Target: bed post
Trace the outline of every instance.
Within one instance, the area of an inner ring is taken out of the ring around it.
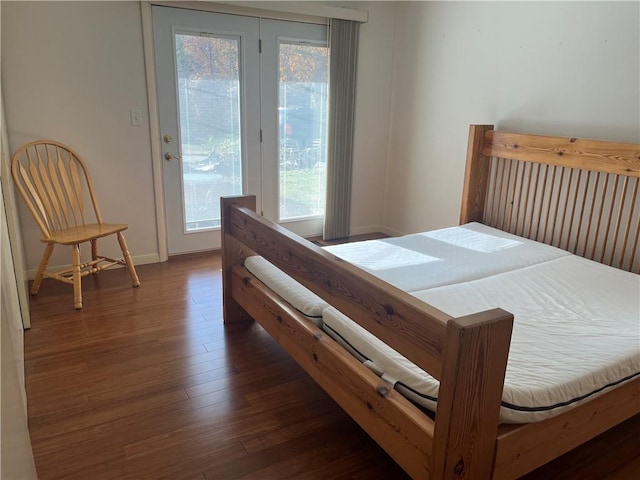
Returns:
[[[437,405],[431,469],[431,478],[439,480],[480,479],[491,478],[494,464],[499,413],[514,315],[499,309],[495,309],[450,320],[447,325],[443,357],[442,373]]]
[[[461,225],[471,222],[482,222],[483,216],[486,193],[490,171],[490,158],[483,155],[482,152],[484,144],[485,132],[489,130],[493,130],[493,125],[470,125],[469,132],[467,155],[460,219]]]
[[[255,195],[247,195],[243,196],[237,196],[221,197],[221,236],[223,303],[223,315],[224,323],[236,323],[253,320],[252,318],[232,297],[232,290],[231,285],[232,277],[231,270],[234,265],[242,265],[246,256],[252,252],[231,235],[230,214],[231,206],[235,205],[248,208],[255,211],[256,207],[256,199]]]

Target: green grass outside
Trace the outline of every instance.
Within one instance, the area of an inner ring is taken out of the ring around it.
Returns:
[[[280,219],[306,216],[323,215],[325,206],[326,176],[326,170],[324,165],[305,169],[296,169],[282,170],[280,173]]]

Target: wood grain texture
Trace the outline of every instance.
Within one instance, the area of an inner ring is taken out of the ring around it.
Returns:
[[[637,415],[587,442],[583,447],[571,451],[552,462],[521,478],[525,480],[532,480],[544,478],[551,479],[598,479],[609,480],[638,479],[640,471],[640,415]]]
[[[247,208],[255,212],[256,206],[256,198],[253,194],[246,196],[224,197],[220,200],[222,222],[221,229],[222,268],[223,288],[223,299],[224,323],[248,322],[252,320],[251,316],[239,305],[232,295],[232,267],[244,264],[244,258],[255,253],[249,250],[250,249],[241,243],[231,235],[231,206],[238,205]]]
[[[109,270],[84,281],[85,308],[79,312],[68,309],[70,286],[47,279],[41,294],[31,298],[33,328],[25,332],[25,370],[28,398],[30,432],[39,480],[135,479],[234,480],[242,478],[326,480],[405,480],[409,476],[321,389],[258,323],[222,324],[222,280],[220,255],[209,253],[176,257],[164,263],[140,266],[137,272],[146,280],[140,289],[129,289],[125,270]],[[637,480],[634,459],[639,455],[640,421],[627,423],[593,440],[598,442],[571,452],[540,470],[527,475],[527,480],[601,480],[611,474],[610,480]]]
[[[138,267],[146,281],[141,289],[128,289],[123,282],[128,276],[124,270],[111,270],[84,282],[85,309],[69,314],[67,302],[69,286],[46,279],[42,294],[32,298],[33,328],[26,332],[26,369],[30,430],[39,479],[190,479],[287,478],[295,473],[309,479],[358,478],[364,480],[381,478],[409,479],[399,466],[337,405],[257,323],[223,325],[221,259],[219,253],[177,257],[165,263]]]
[[[251,249],[285,271],[296,280],[307,287],[379,338],[384,338],[385,342],[436,378],[441,378],[441,360],[446,323],[451,317],[364,271],[338,258],[276,224],[258,216],[249,210],[233,208],[229,211],[231,215],[231,234]]]
[[[501,330],[495,347],[487,350],[477,346],[489,342],[493,334],[491,329],[469,337],[484,340],[446,349],[442,325],[452,320],[428,306],[414,304],[403,293],[348,265],[278,226],[259,217],[247,209],[232,207],[229,211],[230,235],[280,268],[442,382],[441,388],[446,400],[437,415],[431,465],[426,467],[434,478],[485,478],[491,476],[495,458],[496,477],[500,478],[502,465],[496,453],[497,415],[509,341],[507,330]],[[484,222],[502,229],[528,231],[530,238],[558,246],[572,241],[564,237],[564,232],[581,231],[582,223],[575,228],[557,225],[559,218],[575,218],[575,200],[570,215],[567,203],[579,196],[573,183],[574,173],[566,168],[582,169],[596,164],[591,213],[586,220],[586,237],[574,240],[573,244],[592,247],[591,258],[602,260],[608,251],[612,259],[618,255],[607,248],[627,249],[627,242],[637,244],[636,240],[618,230],[634,218],[634,201],[627,210],[627,221],[622,221],[625,199],[617,200],[619,178],[637,175],[634,165],[636,153],[629,156],[620,152],[639,151],[638,145],[523,135],[495,133],[486,126],[471,126],[466,181],[476,185],[466,185],[460,220],[476,219],[468,211],[477,210]],[[569,449],[624,420],[619,418],[601,423],[587,408],[556,417],[555,422],[572,426],[571,441],[533,446],[519,440],[513,429],[503,449],[513,448],[511,458],[525,458],[530,470],[561,455]],[[344,396],[343,403],[352,401],[358,397],[345,386],[328,388],[333,397]],[[618,393],[606,393],[599,401],[608,408],[615,408]],[[503,142],[519,140],[501,149],[489,150],[495,139]],[[535,161],[536,169],[529,167],[529,178],[525,179],[525,166],[518,163]],[[410,472],[418,471],[423,466],[401,463]],[[616,222],[611,221],[616,200],[620,206]],[[299,344],[284,342],[288,351],[297,350]],[[264,292],[257,296],[257,303],[265,302],[269,294]],[[519,219],[529,215],[530,222],[519,227]],[[613,197],[607,204],[607,191],[611,182]],[[496,353],[496,363],[486,355],[489,350]],[[588,182],[584,185],[585,199],[589,197]],[[623,193],[627,193],[628,180],[624,180]],[[614,247],[606,245],[612,234]],[[636,404],[628,415],[639,412]],[[603,220],[606,203],[609,217]],[[625,245],[617,244],[619,238],[625,238]],[[630,270],[635,268],[633,251]],[[621,169],[620,162],[632,165]],[[575,150],[567,150],[567,141]],[[605,180],[599,185],[602,172]],[[599,212],[595,221],[592,212]],[[523,189],[528,192],[523,201]],[[607,229],[601,234],[601,224]],[[620,266],[626,261],[620,256]]]
[[[637,475],[640,470],[640,455],[635,460],[626,464],[622,466],[617,470],[611,474],[606,476],[605,480],[623,480],[633,478],[637,478]],[[637,430],[630,439],[630,443],[635,448],[635,452],[640,450],[640,445],[638,445],[638,438],[639,438]],[[635,440],[635,444],[633,443]]]
[[[514,316],[498,309],[451,320],[447,325],[447,340],[443,363],[445,368],[438,395],[433,458],[433,479],[464,479],[491,478],[492,474],[499,413]]]
[[[87,223],[84,195],[85,186],[89,196],[96,223],[103,223],[100,211],[94,192],[92,179],[84,161],[71,147],[53,140],[38,140],[21,146],[12,157],[12,174],[18,190],[41,229],[45,238],[57,231]]]
[[[540,422],[525,425],[514,429],[498,437],[495,472],[496,478],[503,479],[517,478],[615,426],[638,414],[640,407],[640,379],[636,379],[611,391],[608,395],[598,397],[562,415]]]
[[[74,285],[74,308],[78,309],[82,308],[81,278],[118,265],[125,265],[129,271],[133,287],[141,285],[122,232],[128,228],[128,224],[108,224],[103,222],[95,195],[92,181],[85,163],[73,149],[59,142],[48,140],[38,140],[20,147],[13,156],[11,168],[13,179],[19,192],[42,233],[41,242],[48,243],[39,266],[31,293],[38,294],[42,278],[46,277]],[[72,246],[72,269],[54,272],[47,271],[49,259],[55,244]],[[99,256],[96,239],[116,234],[123,254],[123,259],[113,259]],[[91,262],[82,262],[80,258],[80,243],[91,242]],[[88,216],[84,198],[85,190],[90,199],[94,220],[87,221]]]
[[[497,132],[489,130],[485,132],[483,146],[477,147],[475,138],[471,148],[469,171],[479,168],[474,162],[484,163],[481,153],[500,155],[492,158],[492,173],[486,186],[487,200],[482,217],[483,223],[511,233],[569,250],[594,261],[636,273],[640,272],[640,263],[635,261],[634,239],[628,234],[639,221],[640,214],[637,199],[637,185],[640,180],[635,165],[636,152],[640,152],[639,144],[630,144]],[[583,170],[595,164],[598,168],[589,171]],[[528,176],[524,174],[526,165],[530,165]]]
[[[128,229],[128,224],[115,224],[103,223],[101,224],[88,224],[72,227],[62,230],[55,231],[48,237],[43,238],[42,241],[46,243],[55,243],[63,245],[71,245],[81,243],[89,242],[93,240],[118,233]]]
[[[233,273],[233,296],[297,362],[372,438],[414,478],[423,478],[427,476],[432,444],[434,422],[395,390],[392,385],[378,377],[307,319],[274,294],[259,281],[243,268],[235,267]]]
[[[490,158],[482,154],[482,148],[484,143],[485,133],[493,129],[493,125],[471,125],[469,129],[469,136],[466,165],[462,200],[460,218],[460,224],[464,224],[470,222],[481,222],[483,214],[487,191],[487,185],[490,173]]]
[[[485,156],[514,159],[524,161],[604,172],[609,172],[629,176],[640,177],[640,149],[638,144],[611,142],[587,139],[522,134],[493,131],[489,130],[485,135],[484,147],[482,152]]]

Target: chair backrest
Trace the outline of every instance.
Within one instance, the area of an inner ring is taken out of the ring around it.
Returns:
[[[45,238],[49,238],[53,232],[95,221],[102,223],[101,215],[94,195],[92,182],[84,162],[74,150],[62,143],[50,140],[39,140],[27,144],[18,149],[12,159],[12,175],[17,188],[41,230]],[[92,209],[96,220],[87,217]],[[85,202],[86,194],[90,197],[90,202]]]

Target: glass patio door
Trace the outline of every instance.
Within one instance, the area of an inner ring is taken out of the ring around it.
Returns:
[[[265,216],[304,236],[321,234],[324,216],[326,185],[326,150],[327,146],[329,54],[326,26],[271,20],[262,20],[263,93],[262,102],[262,112],[264,180],[263,185],[263,208]]]
[[[211,249],[220,247],[220,196],[258,191],[260,187],[259,162],[260,152],[259,129],[259,75],[249,73],[259,64],[259,19],[164,7],[153,6],[154,41],[163,162],[163,180],[169,255]],[[249,158],[258,164],[250,166]],[[247,109],[256,110],[251,115]]]
[[[299,233],[308,235],[321,233],[326,179],[326,145],[328,49],[326,43],[326,27],[322,26],[154,6],[153,15],[160,122],[163,151],[163,175],[169,255],[220,248],[220,196],[251,193],[257,196],[257,210],[271,220],[283,223]]]

